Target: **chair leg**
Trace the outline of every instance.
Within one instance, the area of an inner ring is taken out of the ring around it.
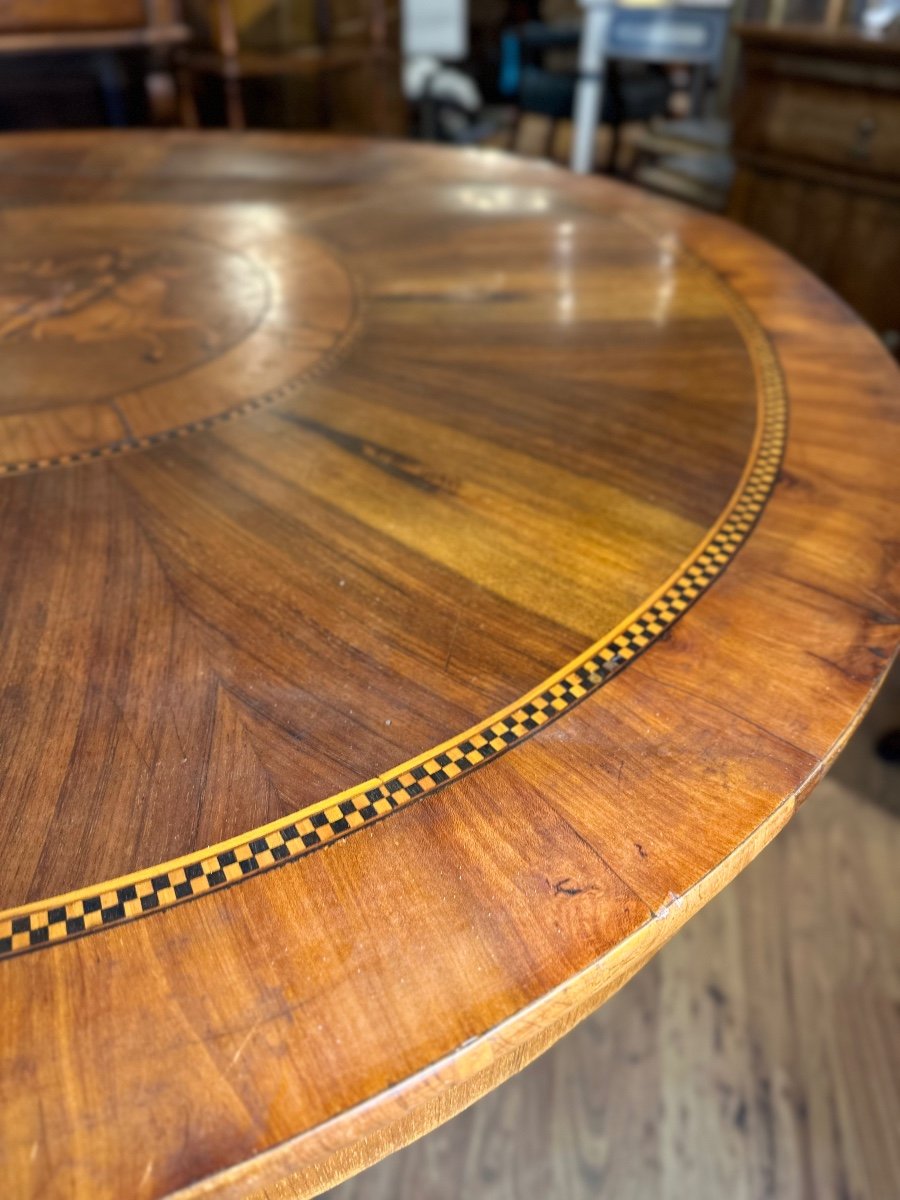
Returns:
[[[610,127],[611,131],[611,135],[609,156],[607,166],[607,174],[616,175],[617,163],[620,147],[620,125],[614,122]]]
[[[196,129],[200,127],[199,117],[194,90],[194,77],[192,72],[183,68],[178,71],[177,78],[177,93],[179,118],[182,126],[189,129]]]
[[[125,127],[128,123],[125,96],[125,82],[123,76],[121,63],[114,55],[107,53],[100,53],[90,57],[103,95],[107,123],[112,127]]]
[[[318,128],[327,130],[331,128],[333,121],[333,84],[331,72],[324,72],[319,76],[314,85],[315,120]]]
[[[177,91],[174,78],[169,70],[157,66],[151,68],[145,76],[145,91],[150,112],[151,123],[155,126],[168,126],[175,123],[178,107]]]
[[[705,65],[700,65],[695,67],[691,73],[690,102],[690,115],[694,118],[700,119],[704,117],[709,86],[709,68]]]
[[[227,123],[229,128],[236,131],[246,130],[246,117],[242,93],[241,81],[239,77],[231,75],[226,75],[224,81]]]
[[[377,135],[386,136],[389,132],[389,114],[387,73],[385,64],[380,55],[370,63],[372,106],[372,132]]]
[[[900,763],[900,727],[883,735],[879,740],[876,746],[876,750],[880,758],[886,762],[895,763]]]
[[[224,72],[223,83],[227,126],[233,130],[242,130],[246,128],[246,120],[241,87],[239,59],[239,41],[237,24],[231,0],[217,0],[216,9],[215,35],[216,47],[223,63]]]
[[[548,119],[548,124],[545,137],[544,152],[544,157],[548,159],[552,159],[557,127],[557,123],[556,119],[552,117]]]

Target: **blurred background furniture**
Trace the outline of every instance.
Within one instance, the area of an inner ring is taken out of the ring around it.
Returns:
[[[729,22],[730,3],[636,8],[615,5],[606,0],[579,0],[585,9],[579,52],[579,77],[574,110],[574,133],[571,152],[571,168],[580,173],[590,172],[594,164],[595,132],[598,120],[603,114],[604,96],[608,77],[607,60],[686,65],[692,69],[692,116],[701,116],[707,92],[722,59]]]
[[[712,211],[721,211],[724,207],[734,171],[730,150],[731,128],[727,119],[714,115],[676,119],[654,119],[631,137],[629,146],[631,157],[628,169],[629,178],[637,184]]]
[[[183,22],[179,0],[17,0],[5,0],[0,6],[0,56],[4,65],[0,97],[0,126],[22,128],[45,124],[65,124],[72,93],[79,91],[77,77],[82,79],[81,91],[93,92],[98,116],[109,125],[126,125],[140,110],[142,101],[129,94],[130,75],[142,79],[146,114],[156,124],[176,119],[172,50],[190,40],[190,28]],[[91,98],[73,110],[77,123],[84,123],[85,107],[90,113]],[[84,75],[92,81],[84,88]]]
[[[369,116],[369,132],[402,133],[405,122],[398,115],[399,91],[395,81],[399,73],[399,3],[386,0],[315,0],[301,5],[280,0],[211,0],[193,6],[196,24],[204,31],[210,46],[187,52],[181,60],[184,123],[194,126],[201,124],[194,96],[199,76],[212,76],[220,81],[224,94],[226,124],[233,129],[244,129],[248,123],[243,81],[297,76],[312,83],[311,100],[317,126],[335,127],[336,76],[351,77],[357,91],[364,93],[363,106]]]
[[[895,352],[900,348],[900,48],[895,42],[863,36],[853,31],[745,26],[737,30],[742,45],[744,82],[735,100],[733,148],[737,169],[727,208],[728,215],[786,249],[826,281],[880,333]]]
[[[527,113],[546,116],[546,154],[551,155],[559,121],[571,119],[580,73],[575,67],[581,32],[576,24],[529,22],[506,32],[505,39],[504,87],[515,96],[516,118],[511,131],[511,148],[517,148],[517,138],[522,119]],[[644,121],[666,113],[672,90],[671,81],[661,65],[649,60],[630,61],[627,51],[610,63],[606,76],[599,118],[611,130],[606,161],[611,170],[615,165],[621,129],[627,122]]]

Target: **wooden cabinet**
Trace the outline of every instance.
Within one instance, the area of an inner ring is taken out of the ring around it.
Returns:
[[[743,50],[743,79],[734,106],[734,152],[737,168],[728,208],[729,215],[787,249],[833,287],[897,349],[900,345],[900,44],[866,38],[851,32],[745,26],[738,30]]]

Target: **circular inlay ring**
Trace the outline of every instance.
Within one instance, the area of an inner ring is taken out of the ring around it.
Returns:
[[[181,858],[43,901],[0,912],[0,960],[142,916],[209,893],[309,853],[393,813],[507,752],[596,692],[668,632],[722,575],[749,538],[777,483],[787,437],[788,405],[784,383],[769,340],[744,305],[725,286],[721,288],[752,357],[757,385],[757,422],[752,448],[740,480],[724,512],[684,563],[632,614],[538,686],[464,732],[375,777],[268,824]]]
[[[263,405],[331,363],[351,339],[356,326],[356,296],[350,274],[321,242],[278,223],[262,205],[252,220],[230,221],[227,209],[165,205],[142,209],[149,232],[142,234],[127,206],[106,206],[101,210],[27,208],[6,213],[0,260],[0,475],[37,470],[147,447],[169,437],[183,436]]]

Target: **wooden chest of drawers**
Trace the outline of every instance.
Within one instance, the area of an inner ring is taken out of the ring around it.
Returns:
[[[728,208],[729,215],[787,249],[828,282],[897,349],[900,345],[900,44],[865,38],[857,34],[809,29],[774,29],[744,26],[738,30],[743,50],[743,79],[734,106],[734,152],[737,168]]]

